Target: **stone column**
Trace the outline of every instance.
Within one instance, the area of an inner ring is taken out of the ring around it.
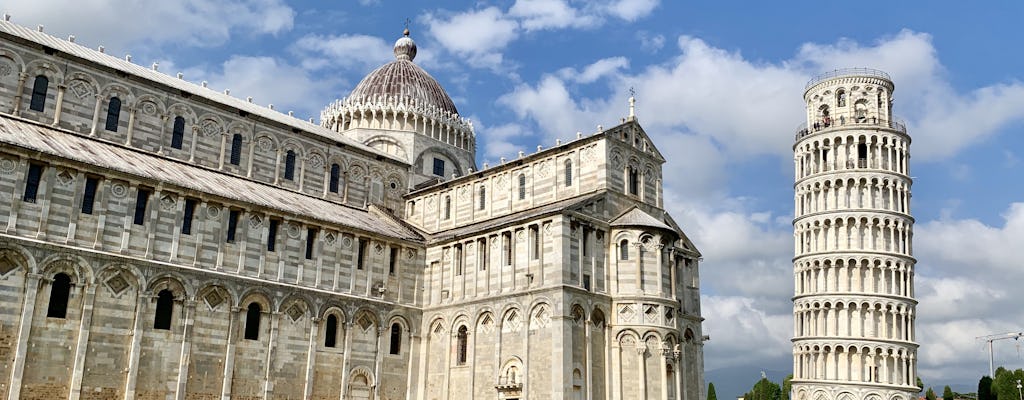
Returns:
[[[238,314],[243,310],[241,307],[230,307],[227,341],[226,347],[221,395],[222,400],[231,400],[231,386],[233,378],[234,362],[236,333],[237,327],[237,322],[239,318]]]
[[[101,102],[103,98],[100,94],[96,94],[95,97],[96,101],[95,101],[93,118],[91,124],[91,128],[89,136],[94,137],[97,135],[97,130],[99,118],[99,115],[101,107]]]
[[[383,339],[386,331],[387,331],[382,323],[378,328],[378,335],[376,348],[375,367],[375,376],[373,390],[373,399],[380,399],[380,389],[382,378],[381,373],[382,375],[383,351]]]
[[[645,341],[638,341],[635,348],[638,358],[638,371],[639,377],[638,381],[639,391],[637,399],[643,400],[647,400],[647,382],[646,359],[645,354],[647,350],[647,346]]]
[[[221,140],[218,161],[218,170],[223,170],[224,166],[224,161],[226,149],[226,145],[228,133],[226,132],[221,132]]]
[[[251,178],[252,176],[254,161],[253,162],[254,156],[255,148],[257,144],[257,141],[255,137],[255,132],[254,135],[249,141],[248,150],[247,170],[246,175],[247,178]]]
[[[124,396],[124,400],[132,400],[136,398],[136,386],[141,348],[141,342],[143,334],[143,316],[147,307],[147,303],[153,299],[153,295],[144,293],[140,290],[136,293],[137,301],[132,336],[129,352],[129,356]]]
[[[621,354],[622,348],[619,340],[615,339],[611,346],[612,350],[612,356],[610,368],[609,368],[612,372],[612,377],[611,382],[612,390],[610,396],[612,400],[622,400],[621,367]]]
[[[323,319],[313,316],[310,322],[310,330],[307,357],[305,376],[305,384],[303,394],[303,398],[308,399],[312,397],[313,385],[315,377],[315,361],[316,357],[317,341],[320,323]]]
[[[75,355],[71,378],[70,387],[69,400],[78,400],[81,396],[81,387],[84,371],[84,364],[87,351],[93,308],[93,303],[95,295],[95,286],[90,284],[86,283],[84,288],[84,293],[80,327],[77,342],[75,348]]]
[[[11,376],[8,388],[8,400],[16,400],[20,399],[21,384],[24,372],[25,362],[27,358],[27,351],[31,327],[37,295],[42,275],[32,272],[28,272],[26,276],[24,300],[20,317],[16,340],[14,345],[15,353]]]
[[[346,398],[348,385],[349,365],[351,350],[351,331],[354,325],[351,319],[355,317],[353,314],[348,322],[345,323],[345,331],[344,344],[342,368],[340,397],[342,400]]]
[[[28,78],[28,74],[24,72],[19,74],[19,78],[17,88],[13,102],[13,106],[11,112],[14,116],[20,116],[22,96],[26,80]]]
[[[59,126],[60,119],[62,112],[63,99],[67,88],[64,84],[58,84],[58,91],[56,101],[54,117],[52,125],[56,127]]]
[[[592,323],[589,317],[583,320],[584,326],[585,354],[586,362],[584,366],[585,370],[582,372],[585,374],[586,392],[586,400],[593,400],[593,383],[592,374],[593,358],[591,334],[591,327]]]
[[[194,324],[194,313],[196,301],[185,299],[182,303],[184,314],[184,322],[182,334],[182,341],[180,353],[177,379],[174,400],[184,400],[186,395],[186,387],[188,374],[190,363],[191,341],[192,332]]]
[[[195,154],[196,148],[198,144],[198,136],[199,126],[193,124],[192,129],[192,135],[190,149],[189,162],[194,164],[195,160]]]
[[[164,155],[164,140],[167,122],[169,118],[169,116],[165,114],[161,114],[159,117],[161,122],[160,124],[159,141],[157,153],[159,155]]]
[[[126,137],[125,146],[131,146],[134,130],[135,121],[137,109],[133,106],[134,107],[129,107],[129,119]]]
[[[267,346],[267,355],[265,363],[265,368],[263,398],[265,400],[270,400],[273,396],[273,388],[274,384],[271,378],[271,374],[273,369],[273,363],[276,355],[277,343],[276,344],[278,333],[280,320],[282,314],[278,312],[271,312],[270,317],[271,327],[270,334]]]

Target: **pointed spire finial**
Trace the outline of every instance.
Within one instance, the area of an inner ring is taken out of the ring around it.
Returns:
[[[635,112],[635,91],[633,87],[630,87],[629,92],[630,92],[629,103],[629,113],[628,120],[632,121],[636,119]]]

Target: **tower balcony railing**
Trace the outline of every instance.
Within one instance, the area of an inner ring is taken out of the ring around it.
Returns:
[[[805,137],[816,133],[834,129],[850,127],[877,127],[891,129],[906,134],[907,131],[905,123],[899,119],[888,120],[880,119],[876,116],[867,116],[855,114],[851,115],[845,114],[840,114],[837,116],[826,116],[818,118],[809,127],[806,122],[800,124],[796,130],[795,140],[799,140]]]
[[[863,68],[850,68],[838,69],[820,74],[814,77],[807,82],[805,89],[806,90],[818,83],[827,80],[840,77],[849,76],[866,76],[884,79],[891,82],[892,81],[889,75],[882,71],[875,69],[861,67]]]

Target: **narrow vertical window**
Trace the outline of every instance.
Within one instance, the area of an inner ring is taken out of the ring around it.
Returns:
[[[451,215],[451,200],[450,196],[445,196],[444,205],[444,220],[446,220],[450,219]]]
[[[184,131],[185,122],[184,118],[180,116],[176,116],[174,119],[171,141],[171,147],[175,149],[182,149],[183,145]]]
[[[268,227],[267,250],[269,252],[274,252],[276,245],[276,238],[279,225],[280,221],[275,219],[270,219]]]
[[[285,163],[284,178],[288,180],[294,180],[294,172],[296,160],[296,156],[294,151],[288,150],[286,154]]]
[[[526,196],[526,178],[525,174],[520,174],[518,177],[518,200],[524,200]]]
[[[395,247],[391,247],[390,251],[389,264],[389,274],[393,276],[396,272],[396,266],[398,261],[399,253],[399,248]]]
[[[29,164],[29,168],[27,172],[26,181],[23,197],[23,201],[32,203],[36,202],[39,187],[41,180],[44,167],[42,165],[33,163]]]
[[[484,238],[479,240],[478,247],[479,260],[478,269],[482,271],[486,270],[489,262],[488,251],[487,240],[488,239]]]
[[[244,335],[244,339],[249,340],[258,340],[259,338],[261,318],[261,307],[258,303],[254,302],[247,307],[245,328]]]
[[[120,112],[121,110],[121,100],[117,97],[111,97],[108,103],[107,112],[105,123],[105,130],[115,132],[118,130]]]
[[[468,336],[468,328],[464,325],[458,329],[457,338],[457,352],[456,365],[465,365],[467,362]]]
[[[479,191],[479,202],[478,209],[480,210],[484,210],[486,205],[486,187],[484,186],[480,186]]]
[[[230,157],[230,164],[235,165],[240,165],[240,161],[242,148],[243,139],[241,134],[236,133],[232,137],[232,141]]]
[[[629,194],[634,195],[638,195],[639,191],[639,178],[637,169],[633,167],[628,167],[628,174],[627,178],[628,182],[628,188]]]
[[[307,235],[305,249],[305,259],[312,259],[313,257],[314,244],[316,239],[317,233],[317,229],[313,228],[307,228]]]
[[[529,227],[529,234],[531,242],[531,257],[533,260],[537,260],[540,258],[540,254],[541,248],[538,228],[535,224]]]
[[[134,225],[144,225],[145,217],[145,212],[147,207],[148,199],[150,195],[150,191],[144,188],[140,187],[138,189],[134,215]]]
[[[619,243],[619,247],[620,259],[623,260],[628,260],[629,258],[629,251],[628,242],[627,240],[623,240]]]
[[[364,269],[364,265],[365,261],[366,251],[368,244],[368,240],[363,238],[359,238],[358,241],[357,258],[356,262],[358,271]]]
[[[507,266],[512,264],[513,247],[512,238],[512,234],[509,232],[502,233],[503,257],[503,265]]]
[[[182,234],[190,235],[196,205],[197,201],[193,199],[186,199],[184,204],[183,217],[181,229]]]
[[[325,328],[325,339],[324,346],[330,348],[336,347],[337,337],[338,320],[336,316],[332,314],[328,316],[326,321]]]
[[[332,193],[339,193],[340,175],[340,166],[337,164],[332,164],[330,169],[329,186],[329,191]]]
[[[443,159],[433,158],[433,175],[443,177],[445,169],[445,163]]]
[[[48,303],[47,314],[47,318],[66,318],[67,309],[71,285],[70,277],[63,273],[59,273],[54,276],[51,286],[50,298]]]
[[[156,310],[154,320],[154,329],[161,330],[170,330],[171,326],[173,311],[173,293],[169,290],[165,289],[158,292]]]
[[[401,352],[401,342],[402,328],[397,322],[392,324],[390,334],[390,341],[389,354],[395,355],[399,355]]]
[[[564,185],[567,187],[572,186],[573,176],[572,163],[572,159],[567,159],[564,164]]]
[[[240,211],[232,208],[229,212],[229,215],[226,240],[227,243],[234,243],[235,239]]]
[[[39,75],[35,79],[30,102],[30,109],[36,111],[40,112],[44,111],[49,82],[47,77],[43,75]]]
[[[92,214],[94,209],[95,197],[99,182],[98,178],[91,177],[87,177],[84,190],[82,202],[81,212],[85,214]]]
[[[454,247],[454,254],[455,262],[454,268],[455,272],[454,272],[457,277],[463,274],[463,253],[461,244],[455,244]]]

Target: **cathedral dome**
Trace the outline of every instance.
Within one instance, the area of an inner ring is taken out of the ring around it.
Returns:
[[[353,90],[347,98],[361,102],[392,101],[398,103],[415,104],[422,107],[434,107],[457,116],[458,112],[452,100],[438,82],[424,70],[412,62],[416,55],[417,49],[415,42],[409,37],[409,31],[405,30],[404,35],[395,42],[394,51],[396,60],[383,65],[366,76]]]

